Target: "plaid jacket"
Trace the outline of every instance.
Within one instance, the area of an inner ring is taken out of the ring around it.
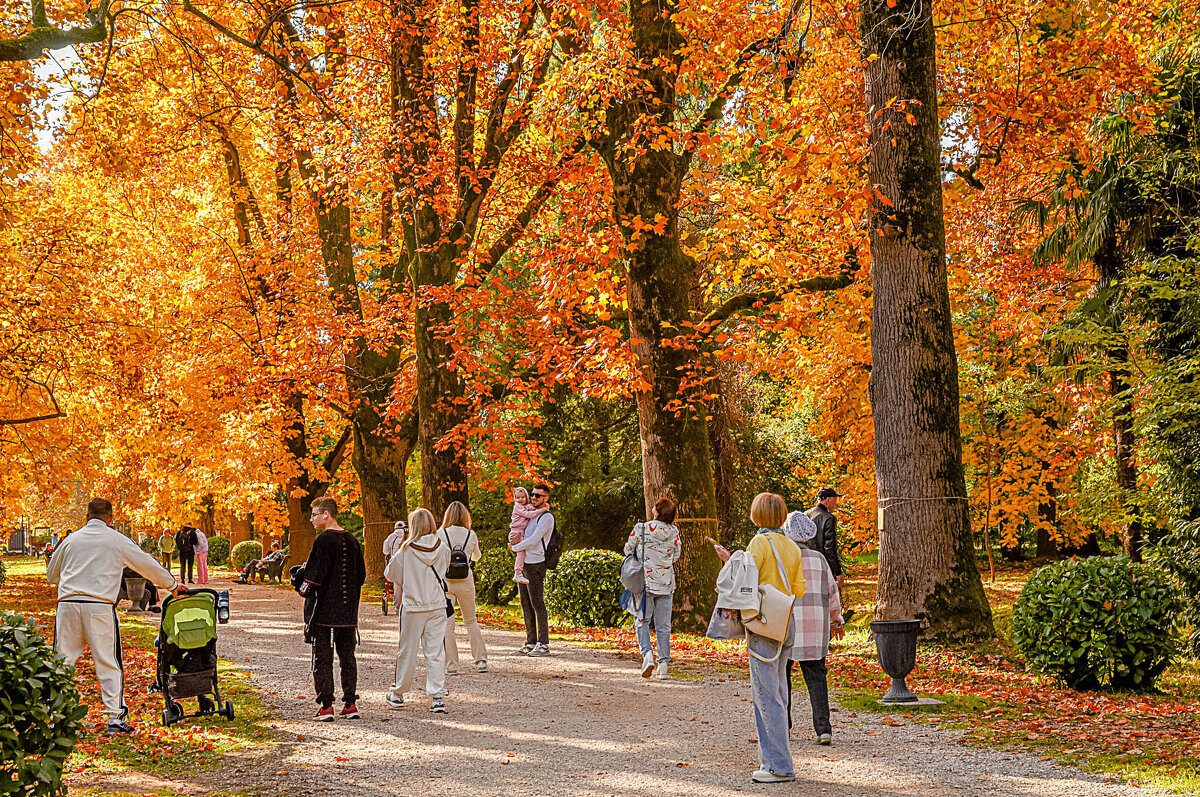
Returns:
[[[830,636],[831,620],[840,624],[842,606],[835,578],[824,556],[801,545],[802,564],[806,588],[804,595],[796,600],[794,611],[795,639],[790,658],[796,661],[811,661],[824,659],[827,655]]]

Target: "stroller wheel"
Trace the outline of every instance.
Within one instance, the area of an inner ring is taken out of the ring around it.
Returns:
[[[181,705],[176,701],[171,701],[169,705],[163,712],[164,725],[170,725],[182,719],[184,715],[184,711]]]
[[[235,716],[234,707],[231,701],[226,700],[224,709],[221,713],[229,720],[233,720]]]

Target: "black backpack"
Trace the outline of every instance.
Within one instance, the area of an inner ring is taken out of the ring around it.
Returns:
[[[556,520],[552,514],[548,513],[553,524],[552,529],[548,537],[543,537],[542,542],[546,566],[548,570],[552,570],[556,569],[561,557],[563,550],[563,536],[561,531],[557,527]]]
[[[465,551],[465,546],[472,532],[468,531],[467,539],[462,547],[452,546],[447,529],[443,529],[447,543],[451,549],[449,564],[445,575],[446,579],[463,580],[470,577],[470,561]]]

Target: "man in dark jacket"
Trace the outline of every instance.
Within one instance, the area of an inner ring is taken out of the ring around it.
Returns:
[[[179,559],[179,583],[194,583],[195,546],[199,543],[195,528],[185,525],[176,535],[176,541]]]
[[[366,573],[362,550],[356,538],[338,525],[336,501],[326,497],[313,500],[311,519],[313,526],[322,532],[316,539],[306,564],[300,592],[306,599],[306,623],[312,646],[312,664],[316,697],[320,708],[314,719],[323,722],[332,722],[335,716],[332,706],[334,701],[333,655],[335,647],[340,666],[344,707],[339,716],[346,719],[356,719],[360,716],[356,706],[357,666],[355,654],[359,601]]]
[[[836,530],[837,519],[833,512],[836,508],[841,494],[831,487],[825,487],[819,491],[817,504],[805,513],[816,525],[816,536],[807,544],[810,548],[823,554],[840,588],[844,582]]]

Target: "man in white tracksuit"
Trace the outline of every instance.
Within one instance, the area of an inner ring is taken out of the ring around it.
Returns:
[[[116,607],[124,567],[131,568],[160,588],[178,595],[185,589],[159,562],[130,539],[111,528],[113,507],[107,499],[95,498],[88,505],[86,525],[68,536],[56,549],[47,566],[47,580],[58,587],[54,648],[72,666],[82,653],[85,645],[90,647],[106,712],[109,733],[128,733],[134,730],[125,720],[127,709],[123,700],[123,676],[120,636]]]

